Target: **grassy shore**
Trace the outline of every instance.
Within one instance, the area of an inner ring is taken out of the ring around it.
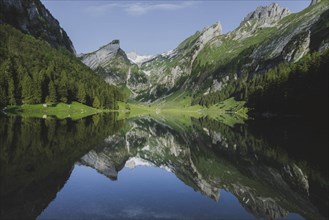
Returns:
[[[103,112],[103,110],[93,108],[82,104],[78,102],[73,102],[70,104],[61,103],[51,104],[36,104],[30,105],[26,104],[17,106],[9,106],[5,109],[5,113],[9,114],[13,114],[20,115],[23,117],[33,117],[40,118],[55,117],[59,119],[70,118],[74,120],[82,118],[91,115]]]
[[[174,121],[179,121],[185,124],[189,124],[190,117],[196,118],[205,117],[209,117],[214,119],[219,120],[228,125],[233,125],[239,123],[243,123],[246,118],[247,120],[247,113],[248,109],[244,106],[246,102],[242,101],[237,101],[232,98],[226,100],[220,103],[213,105],[209,107],[205,107],[198,105],[190,105],[192,98],[185,92],[179,92],[171,95],[161,100],[158,100],[149,104],[133,102],[127,103],[119,102],[119,109],[120,113],[119,118],[133,118],[143,116],[151,116],[157,118],[167,118],[174,119]]]
[[[119,113],[118,118],[119,119],[140,117],[143,116],[149,116],[160,119],[169,119],[178,123],[186,125],[190,125],[190,119],[193,118],[208,117],[219,120],[228,125],[233,125],[237,123],[242,123],[247,117],[247,108],[244,107],[245,101],[237,101],[231,98],[210,107],[205,107],[198,105],[190,105],[192,99],[187,92],[177,92],[163,99],[148,104],[135,102],[126,103],[122,102],[118,102],[119,110],[114,110]],[[67,118],[71,118],[74,120],[98,113],[111,111],[112,110],[97,109],[84,105],[78,102],[73,102],[70,104],[61,103],[51,104],[41,104],[12,106],[8,106],[4,111],[8,114],[13,114],[20,115],[24,117],[35,117],[40,118],[55,117],[59,119]]]

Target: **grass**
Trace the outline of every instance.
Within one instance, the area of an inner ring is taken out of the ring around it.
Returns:
[[[191,106],[192,97],[186,92],[177,91],[164,99],[156,101],[150,104],[134,102],[129,103],[119,102],[118,119],[136,118],[137,117],[149,116],[162,121],[170,122],[170,125],[178,129],[182,127],[186,128],[192,125],[191,118],[210,117],[221,121],[226,124],[231,126],[237,123],[242,123],[247,117],[246,112],[247,110],[244,106],[244,102],[240,101],[236,101],[232,98],[228,99],[221,103],[212,106],[208,108],[198,105]],[[40,118],[55,117],[59,119],[70,118],[76,120],[91,115],[110,110],[96,109],[82,104],[78,102],[73,102],[70,104],[61,103],[51,104],[40,104],[12,106],[8,106],[5,112],[9,114],[13,114],[20,115],[24,117],[31,117]]]
[[[15,114],[20,115],[23,117],[31,117],[40,118],[55,117],[59,119],[70,118],[75,120],[91,115],[99,113],[105,110],[97,109],[93,108],[82,104],[78,102],[73,102],[70,104],[61,103],[51,104],[35,104],[31,105],[27,104],[16,106],[8,106],[5,112],[9,114]]]
[[[119,118],[133,118],[147,116],[155,118],[162,121],[173,122],[170,125],[177,128],[182,127],[187,127],[191,125],[191,118],[209,117],[218,120],[227,125],[232,126],[237,123],[242,124],[248,118],[247,113],[248,109],[244,107],[245,101],[237,101],[231,98],[208,108],[198,105],[191,106],[192,97],[185,91],[178,91],[162,99],[160,99],[150,104],[134,102],[128,103],[119,102]]]

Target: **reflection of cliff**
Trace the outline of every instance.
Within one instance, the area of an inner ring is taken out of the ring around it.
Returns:
[[[141,165],[149,165],[161,167],[173,173],[186,184],[214,200],[219,200],[219,189],[224,189],[234,194],[245,208],[257,217],[272,219],[282,218],[290,212],[296,212],[307,218],[319,219],[323,218],[309,198],[310,189],[308,175],[295,163],[291,162],[286,154],[269,147],[262,139],[258,139],[241,127],[238,131],[230,127],[217,124],[213,121],[204,119],[198,120],[193,120],[193,127],[188,130],[176,130],[170,126],[149,118],[132,121],[130,127],[125,134],[107,137],[106,145],[97,149],[97,153],[92,151],[83,157],[81,161],[94,157],[95,161],[89,161],[87,165],[92,166],[102,173],[115,177],[125,164],[130,167]],[[106,158],[101,162],[101,158]]]
[[[76,121],[69,120],[69,119],[60,121],[51,119],[44,120],[40,119],[13,117],[0,117],[0,183],[1,219],[13,219],[17,218],[32,219],[36,218],[45,207],[55,198],[56,194],[65,183],[69,176],[74,163],[90,150],[102,142],[109,134],[113,134],[117,129],[121,127],[120,122],[115,122],[113,115],[97,115]]]

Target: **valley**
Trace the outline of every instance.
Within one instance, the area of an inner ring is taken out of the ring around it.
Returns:
[[[329,53],[329,0],[313,0],[306,5],[304,1],[281,1],[265,5],[259,1],[85,1],[0,0],[0,219],[128,219],[249,219],[328,220],[328,204],[329,181],[328,171]],[[129,48],[152,49],[156,53],[143,55],[124,49]],[[176,39],[173,49],[161,52],[162,44],[172,43],[171,39]],[[225,24],[235,25],[227,30]],[[244,7],[252,8],[247,14]],[[181,33],[188,33],[180,39]]]
[[[327,1],[319,1],[300,12],[294,13],[276,3],[266,6],[261,6],[247,15],[236,29],[227,33],[222,33],[222,25],[218,22],[197,32],[182,42],[173,50],[156,55],[139,55],[135,52],[127,53],[120,47],[120,40],[114,40],[93,52],[77,55],[78,59],[91,69],[97,76],[105,81],[111,88],[105,90],[93,87],[79,86],[59,80],[54,80],[55,94],[51,93],[50,86],[52,81],[47,75],[38,80],[36,75],[30,78],[36,85],[30,89],[40,97],[28,100],[29,95],[20,90],[20,84],[25,82],[21,76],[12,76],[14,87],[3,80],[0,95],[8,99],[2,99],[2,105],[10,105],[69,102],[75,101],[99,109],[117,111],[129,111],[132,115],[136,115],[143,111],[154,113],[158,111],[175,113],[182,112],[196,114],[200,113],[220,116],[226,113],[240,114],[244,119],[251,115],[286,115],[293,114],[309,118],[313,113],[311,108],[307,111],[301,111],[305,106],[292,107],[284,103],[293,102],[298,88],[294,85],[289,85],[293,92],[286,91],[285,85],[296,72],[309,71],[309,75],[314,83],[310,85],[322,90],[316,93],[316,89],[311,89],[298,102],[309,103],[309,97],[319,97],[328,86],[318,83],[327,81],[326,75],[321,76],[328,60],[327,51],[329,37],[328,26],[328,12],[329,6]],[[15,66],[14,62],[21,63],[16,59],[4,53],[7,60],[2,64],[5,72],[8,64]],[[20,67],[17,72],[22,74],[31,67]],[[319,74],[311,74],[312,65],[319,69]],[[66,66],[59,76],[67,78]],[[311,59],[305,68],[305,63],[309,56],[320,57]],[[284,99],[275,88],[281,86]],[[72,45],[65,44],[66,49],[72,53]],[[18,4],[16,9],[22,11],[23,5]],[[52,39],[50,46],[59,47]],[[276,100],[273,102],[265,106],[266,100]],[[117,104],[117,101],[128,103],[126,106]],[[223,101],[231,104],[222,106]],[[15,24],[24,22],[18,19]],[[57,42],[70,42],[61,39]],[[111,95],[105,95],[107,90]],[[34,90],[41,87],[41,91]],[[327,104],[323,112],[328,109]],[[233,99],[237,102],[232,105]]]

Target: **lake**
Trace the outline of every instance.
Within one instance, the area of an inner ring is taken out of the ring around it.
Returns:
[[[229,123],[233,120],[206,117],[194,118],[187,117],[173,118],[158,115],[119,119],[115,113],[96,115],[77,120],[48,118],[42,119],[0,115],[1,209],[1,219],[258,219],[328,219],[328,143],[327,128],[321,128],[296,120],[250,120],[243,123]]]

